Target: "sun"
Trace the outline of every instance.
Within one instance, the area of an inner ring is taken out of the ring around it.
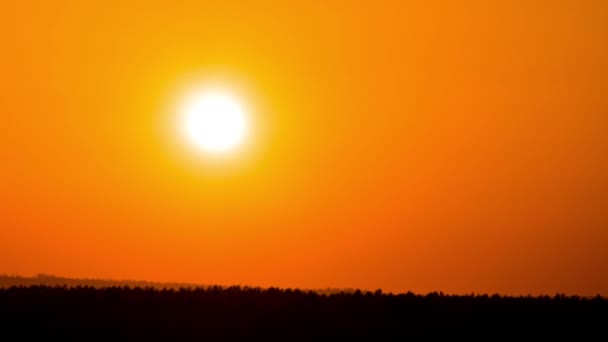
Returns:
[[[247,134],[248,126],[248,121],[245,109],[237,99],[229,93],[214,91],[208,91],[197,93],[189,97],[182,109],[182,130],[187,139],[198,148],[208,153],[215,154],[224,154],[234,149],[241,144],[242,144]]]

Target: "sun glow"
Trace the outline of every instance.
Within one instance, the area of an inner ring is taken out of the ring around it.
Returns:
[[[245,110],[237,100],[229,94],[221,92],[203,92],[194,95],[187,100],[182,111],[182,129],[187,138],[197,147],[209,153],[216,154],[221,154],[232,150],[242,143],[247,134],[248,124]]]

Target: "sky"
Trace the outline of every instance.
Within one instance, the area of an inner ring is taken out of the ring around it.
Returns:
[[[0,273],[26,275],[42,273],[71,277],[312,288],[355,288],[418,292],[530,294],[608,294],[608,29],[608,1],[569,1],[255,1],[103,1],[3,2],[0,11]],[[176,127],[180,97],[198,86],[221,87],[243,101],[252,124],[247,143],[231,154],[212,158],[191,147]]]

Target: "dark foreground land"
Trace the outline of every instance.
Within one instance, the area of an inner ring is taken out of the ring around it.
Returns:
[[[433,293],[427,295],[366,293],[357,292],[326,295],[296,290],[215,287],[177,290],[171,289],[163,290],[148,288],[111,287],[107,288],[30,286],[0,289],[0,337],[17,336],[6,340],[24,340],[39,336],[84,340],[186,340],[210,338],[253,337],[283,341],[333,337],[365,337],[369,340],[397,337],[469,336],[492,340],[507,336],[523,339],[531,337],[569,337],[578,339],[608,341],[608,300],[599,297],[593,298],[570,297],[559,295],[552,297],[451,296]]]

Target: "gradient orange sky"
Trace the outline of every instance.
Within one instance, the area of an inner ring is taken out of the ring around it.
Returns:
[[[422,292],[536,294],[561,292],[586,295],[608,294],[608,1],[327,1],[255,1],[196,1],[4,2],[0,7],[0,273],[28,275],[45,272],[62,276],[311,288],[344,287]],[[230,158],[210,159],[193,150],[174,127],[176,99],[195,84],[215,84],[229,89],[245,102],[255,126],[248,145]]]

